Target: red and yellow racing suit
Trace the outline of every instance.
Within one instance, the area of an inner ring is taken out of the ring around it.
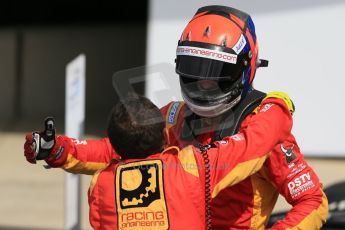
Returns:
[[[293,135],[291,134],[285,140],[274,147],[272,151],[273,153],[266,161],[263,168],[255,174],[241,182],[220,192],[217,196],[213,198],[211,205],[212,211],[212,224],[215,229],[264,229],[271,214],[279,194],[283,195],[287,202],[293,206],[284,219],[279,221],[273,225],[271,229],[320,229],[325,222],[328,214],[328,202],[318,178],[314,171],[305,160]],[[166,123],[170,131],[169,140],[172,145],[184,146],[191,143],[178,138],[182,131],[184,119],[183,113],[186,111],[186,104],[179,102],[175,102],[162,109],[163,113],[168,114]],[[213,133],[206,133],[197,137],[197,141],[203,144],[211,143],[213,137]],[[249,114],[241,124],[240,130],[245,128],[251,120],[254,114]],[[271,105],[267,104],[263,109],[266,109]]]
[[[291,116],[288,110],[275,105],[267,114],[260,113],[251,120],[249,125],[238,134],[214,143],[204,155],[198,148],[190,145],[180,150],[176,147],[169,147],[162,153],[158,153],[143,159],[120,161],[114,160],[107,168],[96,173],[89,191],[90,219],[92,226],[96,229],[182,229],[205,229],[205,187],[210,187],[210,196],[215,197],[226,188],[241,181],[261,168],[273,146],[282,141],[289,135],[291,127]],[[209,160],[209,185],[205,182],[206,164]],[[279,117],[278,123],[266,118],[271,116]]]
[[[328,211],[327,200],[323,192],[317,176],[304,159],[292,134],[290,132],[287,137],[273,148],[273,154],[264,162],[264,166],[254,175],[231,187],[226,187],[236,183],[228,183],[228,177],[222,173],[223,179],[213,180],[211,209],[213,229],[264,229],[279,194],[282,194],[293,207],[284,220],[277,222],[271,229],[319,229],[325,221]],[[65,149],[58,157],[54,156],[47,160],[48,164],[57,167],[62,166],[67,172],[93,174],[99,169],[106,167],[116,155],[107,138],[99,140],[73,141],[66,137],[58,137],[56,146],[63,145]],[[169,196],[168,203],[169,222],[172,229],[190,229],[195,223],[193,209],[185,208],[185,214],[188,227],[183,227],[184,221],[183,216],[177,221],[173,214],[178,208],[169,207],[169,200],[179,206],[187,204],[185,200],[179,200],[185,193],[193,197],[200,207],[203,207],[204,194],[191,186],[181,184],[182,190],[166,194],[166,200]],[[170,135],[169,139],[170,145],[176,145],[181,148],[190,144],[179,139],[176,133],[180,133],[186,108],[183,103],[177,102],[162,108],[162,112],[166,117]],[[247,116],[241,125],[240,133],[245,131],[259,117],[263,125],[268,122],[275,123],[290,122],[282,120],[276,105],[287,106],[283,100],[275,98],[269,98],[264,100],[259,111],[259,116],[253,114]],[[101,197],[105,194],[95,194],[92,184],[90,191],[90,217],[91,223],[99,222],[101,213],[106,213],[110,216],[116,213],[109,211],[114,208],[115,202],[94,204],[93,199],[103,202]],[[203,144],[211,144],[213,133],[198,136],[197,141]],[[225,162],[229,160],[220,158],[223,154],[225,158],[232,154],[238,154],[233,151],[224,151],[216,157],[216,161]],[[230,174],[242,179],[241,175],[249,175],[250,173],[241,171],[234,168]],[[180,176],[171,171],[171,178],[164,176],[165,185],[170,186],[168,180],[177,180]],[[265,136],[265,141],[260,143],[268,143],[275,139],[276,132],[271,135]],[[262,144],[256,144],[257,151],[253,152],[252,158],[258,157]],[[264,132],[271,132],[270,129],[262,130],[258,129],[256,135],[259,139]],[[96,174],[93,180],[93,184],[97,184],[102,177]],[[109,166],[114,168],[104,170],[114,176],[115,166]],[[214,193],[216,184],[222,184]],[[200,160],[195,153],[195,158],[198,164]],[[108,207],[108,212],[104,211],[104,205]],[[255,137],[246,141],[256,141]],[[199,169],[198,174],[203,174]],[[106,196],[109,200],[111,195]],[[192,174],[187,171],[187,175]],[[261,127],[260,123],[256,124]]]

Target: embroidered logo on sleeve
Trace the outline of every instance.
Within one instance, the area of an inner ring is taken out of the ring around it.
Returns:
[[[269,104],[265,104],[260,110],[260,112],[266,112],[275,104],[271,103],[267,103]]]
[[[72,139],[72,142],[76,144],[74,145],[87,145],[87,141],[85,140]]]
[[[315,185],[312,180],[309,172],[307,172],[296,178],[292,181],[288,183],[288,187],[291,197],[294,198],[298,197],[301,194],[310,189],[314,187]]]
[[[240,134],[236,134],[230,137],[232,139],[236,141],[243,141],[244,139],[244,137],[242,133],[238,133]]]
[[[148,160],[129,163],[119,166],[116,171],[115,185],[117,210],[118,214],[118,221],[119,229],[168,229],[169,225],[167,209],[164,192],[163,175],[163,168],[161,160]]]
[[[293,145],[289,148],[285,148],[282,143],[280,146],[281,151],[285,154],[285,155],[287,163],[290,164],[294,159],[295,161],[296,157],[293,151],[294,145]]]
[[[290,178],[301,172],[307,167],[304,163],[300,163],[296,165],[293,163],[291,164],[288,165],[288,166],[290,170],[290,172],[287,177],[288,178]]]
[[[174,102],[172,105],[170,111],[169,109],[168,119],[168,123],[171,124],[175,124],[175,118],[178,111],[178,110],[180,103],[178,102]]]
[[[216,142],[219,143],[221,145],[225,145],[229,142],[225,140],[221,140]]]

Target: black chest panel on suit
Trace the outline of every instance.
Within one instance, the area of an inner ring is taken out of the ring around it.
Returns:
[[[253,89],[247,93],[246,97],[239,102],[236,106],[222,115],[222,119],[219,125],[219,129],[215,131],[215,135],[213,140],[220,140],[227,136],[233,135],[237,133],[243,120],[248,115],[258,106],[266,95],[266,93]],[[207,130],[207,127],[202,127],[202,120],[208,118],[203,118],[197,115],[187,108],[187,110],[185,113],[185,121],[184,119],[181,135],[181,139],[187,141],[192,141],[196,139],[195,137],[203,133],[207,133],[215,130]]]

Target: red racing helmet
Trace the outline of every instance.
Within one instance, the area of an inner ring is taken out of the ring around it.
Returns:
[[[258,59],[258,47],[254,24],[250,16],[246,13],[230,7],[216,5],[203,7],[199,9],[191,20],[187,25],[183,32],[176,51],[176,71],[180,78],[181,89],[183,98],[191,110],[197,114],[204,117],[213,117],[221,114],[235,106],[246,94],[251,87],[257,67],[262,66],[267,66],[268,61]]]

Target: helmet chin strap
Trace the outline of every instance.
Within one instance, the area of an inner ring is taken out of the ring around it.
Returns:
[[[213,106],[199,106],[194,104],[190,101],[188,99],[184,94],[182,91],[182,96],[184,100],[190,109],[196,114],[202,117],[212,118],[220,115],[232,108],[241,100],[241,95],[240,95],[229,103],[227,104],[221,104]]]

